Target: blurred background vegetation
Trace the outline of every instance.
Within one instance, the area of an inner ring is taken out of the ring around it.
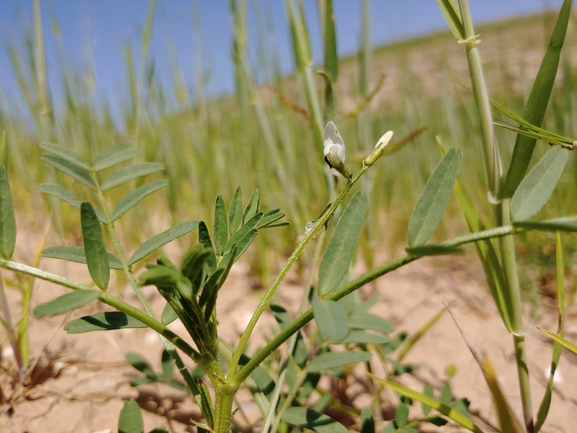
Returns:
[[[262,277],[267,279],[275,258],[266,252],[290,253],[305,224],[320,214],[339,185],[326,171],[316,124],[334,120],[347,144],[347,162],[354,172],[381,135],[389,129],[395,132],[394,142],[415,134],[408,146],[378,161],[360,187],[370,195],[370,211],[360,247],[369,266],[373,255],[404,247],[409,215],[440,155],[434,136],[439,135],[447,148],[456,147],[464,151],[461,173],[466,173],[467,187],[479,210],[489,219],[480,141],[472,96],[455,76],[468,78],[463,47],[457,44],[447,31],[378,48],[372,47],[364,33],[359,53],[337,61],[325,53],[325,64],[310,66],[306,60],[307,31],[303,8],[296,8],[292,26],[297,73],[287,78],[277,73],[273,82],[257,85],[256,70],[278,71],[273,57],[267,55],[266,31],[257,29],[262,64],[248,64],[246,1],[230,2],[234,28],[236,93],[209,102],[199,79],[193,103],[177,58],[173,56],[171,85],[167,86],[158,76],[148,51],[155,10],[151,1],[147,23],[141,30],[139,50],[128,44],[124,50],[127,73],[125,85],[131,95],[121,110],[126,123],[121,128],[109,106],[96,96],[89,67],[69,70],[63,49],[60,56],[61,84],[66,96],[55,111],[46,76],[46,61],[43,34],[49,34],[60,44],[59,23],[53,15],[50,34],[43,30],[39,14],[40,2],[35,3],[35,24],[25,36],[25,51],[10,45],[11,65],[24,105],[0,104],[1,159],[8,167],[17,209],[24,220],[37,221],[39,211],[52,216],[55,229],[61,237],[78,238],[78,211],[37,191],[40,182],[59,182],[73,190],[78,198],[90,199],[90,192],[40,161],[39,142],[48,141],[67,146],[88,159],[114,143],[126,143],[145,152],[145,160],[165,163],[169,188],[148,198],[120,222],[127,243],[135,245],[172,224],[188,219],[212,220],[215,197],[221,193],[228,203],[238,184],[246,191],[258,187],[265,209],[280,208],[293,225],[260,236],[258,249],[252,250],[251,267]],[[556,14],[543,13],[477,27],[482,39],[480,50],[492,98],[514,112],[520,113],[548,42]],[[576,50],[569,48],[563,51],[562,68],[543,127],[568,137],[577,136]],[[520,259],[539,266],[526,275],[526,287],[546,287],[554,272],[554,236],[530,233],[521,235]],[[562,187],[543,212],[552,217],[574,213],[576,188]],[[439,233],[443,235],[457,235],[466,231],[452,206]],[[503,154],[508,159],[515,134],[499,129],[497,138]],[[577,161],[572,157],[560,182],[577,185]],[[369,1],[363,1],[362,30],[369,32]],[[577,243],[569,238],[568,264],[574,267]],[[112,204],[128,191],[121,186],[109,192]],[[537,160],[550,146],[540,142],[533,160]],[[574,47],[577,38],[571,28],[566,44]],[[322,119],[315,119],[315,103],[319,103]],[[324,41],[328,53],[335,41]]]

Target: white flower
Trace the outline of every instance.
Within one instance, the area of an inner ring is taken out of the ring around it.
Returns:
[[[329,121],[325,127],[323,145],[324,143],[324,152],[325,160],[331,168],[339,168],[343,166],[345,162],[345,146],[344,141],[333,122]]]

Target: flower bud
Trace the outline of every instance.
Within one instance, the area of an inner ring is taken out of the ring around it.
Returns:
[[[370,155],[363,161],[363,166],[372,166],[375,162],[387,149],[387,147],[393,135],[393,131],[387,131],[378,141]]]
[[[330,120],[325,127],[323,144],[324,146],[324,155],[326,163],[328,164],[330,168],[335,170],[349,180],[352,178],[352,173],[349,168],[345,164],[345,153],[346,151],[344,141],[337,129],[335,124]]]

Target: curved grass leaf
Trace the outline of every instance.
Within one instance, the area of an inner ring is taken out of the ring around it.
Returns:
[[[541,328],[538,328],[539,332],[540,331],[544,334],[574,353],[577,354],[577,345],[564,338]]]
[[[83,184],[97,191],[98,188],[89,171],[83,167],[59,156],[50,154],[42,154],[41,159],[59,170],[69,175]]]
[[[544,118],[555,80],[561,56],[561,51],[566,35],[569,22],[572,14],[572,0],[564,0],[544,57],[542,61],[524,110],[522,117],[531,124],[540,127]],[[526,173],[536,143],[535,139],[518,134],[515,143],[505,182],[505,197],[512,197]]]
[[[60,259],[78,263],[87,264],[84,248],[83,246],[57,246],[46,248],[42,251],[42,256],[49,258]],[[111,269],[119,270],[123,270],[123,266],[119,259],[110,253],[108,253],[109,264]]]
[[[345,352],[328,352],[321,354],[313,359],[308,366],[307,371],[311,372],[315,372],[340,366],[350,364],[370,361],[372,357],[372,354],[368,352],[349,351]]]
[[[348,429],[330,417],[314,410],[302,407],[291,407],[282,412],[280,418],[289,424],[306,428],[319,433],[348,433]]]
[[[133,328],[146,328],[145,324],[123,312],[113,311],[115,312],[105,312],[82,317],[71,321],[66,324],[63,328],[70,334],[75,334],[91,332]]]
[[[234,194],[230,204],[229,211],[229,230],[231,237],[237,231],[241,223],[243,214],[242,209],[242,187],[238,186]]]
[[[401,348],[397,356],[397,361],[401,362],[410,351],[423,336],[430,330],[433,325],[437,323],[447,309],[442,309],[427,322],[413,334],[408,338],[404,340]]]
[[[550,198],[564,169],[568,156],[568,152],[559,146],[555,146],[545,154],[527,175],[519,185],[513,196],[511,203],[511,218],[516,221],[528,219],[540,210]]]
[[[323,255],[320,266],[318,278],[319,282],[318,288],[319,296],[324,297],[336,288],[348,271],[350,263],[354,255],[356,244],[360,235],[362,226],[367,210],[368,201],[366,194],[359,191],[355,193],[338,221],[332,236]]]
[[[144,424],[140,408],[137,402],[133,399],[124,402],[124,405],[120,413],[118,424],[118,433],[144,433]]]
[[[389,388],[405,396],[418,401],[431,407],[451,419],[465,428],[475,433],[483,433],[481,429],[476,424],[463,414],[455,409],[423,394],[419,393],[399,384],[386,380],[381,379],[370,373],[366,373],[371,379],[375,380]]]
[[[314,318],[320,333],[330,342],[335,343],[342,341],[347,335],[349,331],[347,327],[346,314],[346,308],[341,304],[335,301],[329,300],[322,300],[315,296],[312,301],[312,305],[314,310]]]
[[[129,193],[120,200],[114,210],[111,216],[110,222],[113,222],[122,216],[144,198],[156,191],[167,186],[168,182],[165,180],[154,181],[137,188]]]
[[[147,175],[165,169],[164,165],[160,163],[151,163],[142,163],[122,168],[113,173],[106,179],[102,183],[101,187],[102,191],[106,191],[139,177]]]
[[[215,205],[214,218],[214,241],[216,250],[219,255],[224,255],[225,251],[225,247],[227,243],[228,239],[228,227],[226,211],[224,201],[221,195],[218,195],[216,199]]]
[[[42,192],[54,196],[79,209],[81,202],[77,200],[74,196],[73,192],[62,186],[58,184],[48,183],[42,183],[38,189]]]
[[[89,171],[91,168],[89,164],[81,157],[77,153],[70,149],[63,146],[51,143],[45,142],[40,143],[40,148],[41,148],[54,154],[70,162],[75,165],[83,168]]]
[[[167,243],[190,232],[198,227],[199,223],[195,220],[191,220],[177,225],[159,234],[154,236],[143,243],[133,254],[129,261],[129,265],[131,265],[142,259]]]
[[[110,274],[110,267],[108,259],[108,255],[104,245],[101,225],[91,204],[84,201],[81,205],[81,221],[82,233],[84,241],[84,248],[89,272],[94,282],[101,290],[106,291],[109,282]]]
[[[121,163],[142,155],[144,152],[132,148],[126,144],[117,144],[107,148],[102,151],[94,158],[93,163],[94,170],[97,172],[110,168]]]
[[[258,189],[254,189],[251,194],[250,200],[246,207],[244,211],[243,218],[243,225],[247,222],[258,212],[260,205],[260,193]]]
[[[63,295],[49,302],[39,305],[32,311],[36,317],[41,317],[65,313],[84,306],[94,301],[100,296],[100,292],[96,290],[79,290]]]
[[[352,329],[358,329],[373,330],[379,332],[386,333],[390,333],[394,331],[393,325],[387,320],[383,318],[369,313],[364,312],[360,313],[361,312],[351,314],[348,319],[348,326]]]
[[[10,259],[14,252],[16,240],[16,224],[12,198],[6,170],[4,166],[0,166],[0,255],[6,259]]]
[[[409,221],[408,234],[408,242],[410,247],[422,245],[428,240],[435,230],[440,222],[443,215],[459,170],[462,154],[460,150],[454,149],[450,149],[437,166],[429,179],[421,196],[414,209]]]
[[[502,433],[522,433],[523,431],[514,415],[507,398],[503,393],[496,374],[492,365],[488,358],[485,358],[481,365],[485,379],[492,396],[499,426]]]

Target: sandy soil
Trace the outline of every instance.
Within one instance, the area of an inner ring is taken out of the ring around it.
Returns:
[[[127,351],[135,351],[145,356],[156,369],[160,371],[160,356],[163,346],[153,331],[138,329],[67,336],[61,327],[70,319],[102,310],[106,306],[94,303],[69,315],[30,320],[31,359],[36,366],[24,386],[14,390],[14,362],[6,337],[2,336],[1,383],[4,397],[12,399],[1,407],[0,431],[8,433],[33,433],[56,432],[94,433],[115,432],[119,413],[124,400],[135,397],[143,410],[146,431],[163,424],[175,433],[195,431],[188,420],[198,419],[199,413],[189,397],[178,391],[163,385],[147,385],[137,389],[130,386],[130,381],[137,377],[137,372],[124,361]],[[440,388],[447,379],[445,371],[448,366],[456,367],[456,375],[449,380],[455,397],[469,397],[472,401],[471,409],[484,431],[492,431],[495,419],[489,392],[479,368],[464,341],[464,337],[479,354],[490,357],[505,393],[520,419],[517,381],[510,336],[506,333],[483,282],[483,275],[473,255],[455,257],[428,259],[416,262],[379,279],[372,287],[363,288],[366,296],[370,290],[379,290],[381,298],[371,311],[392,321],[397,331],[415,332],[448,304],[454,320],[447,312],[410,352],[405,361],[422,366],[414,375],[403,377],[402,382],[419,391],[425,382]],[[250,266],[242,262],[236,264],[219,298],[220,334],[228,342],[236,340],[257,304],[260,292],[251,288]],[[573,432],[577,421],[577,394],[573,384],[577,382],[577,357],[565,353],[559,366],[550,417],[542,432]],[[536,325],[555,331],[557,321],[553,307],[544,303],[539,310],[537,323],[526,324],[535,413],[544,390],[552,345],[534,329]],[[287,281],[278,291],[278,301],[294,311],[300,303],[303,291],[297,277],[289,275]],[[85,266],[45,259],[42,268],[83,281],[88,281]],[[35,286],[33,307],[66,292],[61,288],[38,280]],[[258,410],[245,393],[238,398],[250,419],[258,418]],[[269,334],[274,321],[269,313],[257,329],[256,345],[263,335]],[[161,312],[164,301],[152,288],[145,288],[146,293],[156,311]],[[14,315],[19,310],[20,297],[15,290],[8,290],[10,308]],[[577,341],[577,328],[574,321],[568,321],[567,337]],[[127,287],[120,292],[125,301],[136,304],[136,296]],[[361,393],[353,402],[360,407],[369,403],[372,396]],[[31,242],[19,251],[35,251]],[[453,425],[438,431],[462,431]],[[397,401],[394,395],[385,393],[389,402]],[[173,330],[185,331],[175,322]],[[464,330],[462,336],[454,321]],[[242,423],[238,412],[235,419]],[[111,285],[110,293],[118,289]],[[26,262],[31,257],[20,257]],[[6,279],[13,277],[3,272]]]

